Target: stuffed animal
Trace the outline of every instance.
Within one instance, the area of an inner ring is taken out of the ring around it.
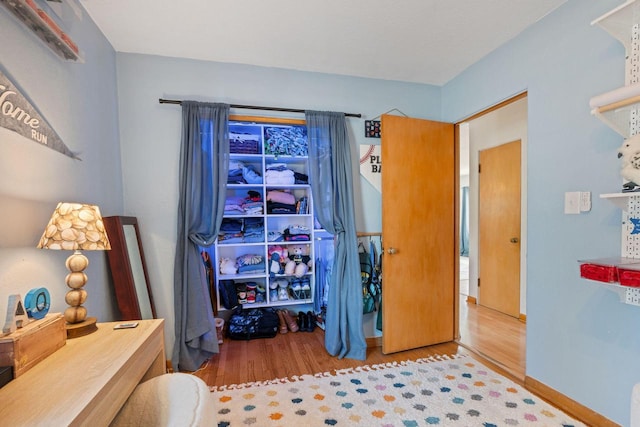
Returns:
[[[224,275],[232,275],[237,273],[237,267],[235,262],[228,258],[223,258],[221,259],[220,260],[220,273]]]
[[[622,162],[620,174],[627,181],[623,185],[622,192],[636,191],[640,190],[640,134],[638,134],[626,139],[618,150],[618,157],[622,158]]]
[[[279,245],[271,245],[268,247],[269,261],[269,273],[270,277],[274,277],[276,274],[280,274],[284,273],[285,265],[288,260],[288,252],[287,248]]]
[[[313,264],[309,255],[309,245],[294,245],[289,247],[289,259],[285,266],[285,275],[293,275],[299,278],[305,275]]]

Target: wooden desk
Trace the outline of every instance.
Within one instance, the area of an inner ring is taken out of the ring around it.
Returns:
[[[29,370],[0,389],[0,424],[8,426],[108,426],[135,387],[141,382],[166,372],[166,363],[164,347],[164,319],[139,321],[139,326],[133,329],[113,330],[113,326],[122,322],[98,323],[98,331],[89,335],[68,340],[64,346]]]

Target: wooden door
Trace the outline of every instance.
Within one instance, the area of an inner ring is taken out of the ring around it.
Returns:
[[[383,324],[382,351],[386,354],[454,340],[455,331],[455,282],[457,263],[456,198],[457,168],[455,161],[454,126],[450,124],[388,115],[382,115],[382,127],[381,156],[384,167],[382,175],[382,225],[384,253],[383,270]]]
[[[520,258],[521,206],[521,142],[520,140],[480,151],[479,196],[479,304],[518,318],[520,313]]]

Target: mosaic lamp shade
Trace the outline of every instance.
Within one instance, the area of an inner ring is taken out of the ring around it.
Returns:
[[[69,306],[64,312],[64,316],[67,323],[67,332],[68,338],[85,335],[97,330],[96,318],[87,317],[87,310],[82,304],[86,301],[87,293],[84,287],[87,281],[87,276],[84,272],[89,263],[87,257],[80,251],[91,250],[110,250],[111,248],[104,226],[102,217],[98,206],[88,204],[61,202],[57,206],[52,215],[36,248],[46,249],[75,251],[66,259],[66,266],[69,271],[65,281],[70,289],[64,299]]]

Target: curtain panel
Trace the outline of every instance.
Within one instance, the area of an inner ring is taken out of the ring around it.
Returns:
[[[203,103],[192,101],[182,101],[182,133],[179,178],[179,201],[177,217],[177,235],[174,282],[175,340],[172,362],[175,369],[193,371],[198,369],[204,361],[219,351],[218,343],[206,275],[200,252],[200,247],[209,247],[214,243],[220,228],[224,211],[229,160],[229,145],[228,128],[229,104]]]
[[[330,112],[305,111],[309,145],[310,178],[315,213],[320,225],[335,236],[335,253],[327,305],[327,312],[325,322],[325,346],[328,353],[339,358],[351,358],[361,360],[366,359],[366,343],[363,328],[362,290],[355,221],[353,189],[353,173],[351,157],[351,151],[344,113]]]

